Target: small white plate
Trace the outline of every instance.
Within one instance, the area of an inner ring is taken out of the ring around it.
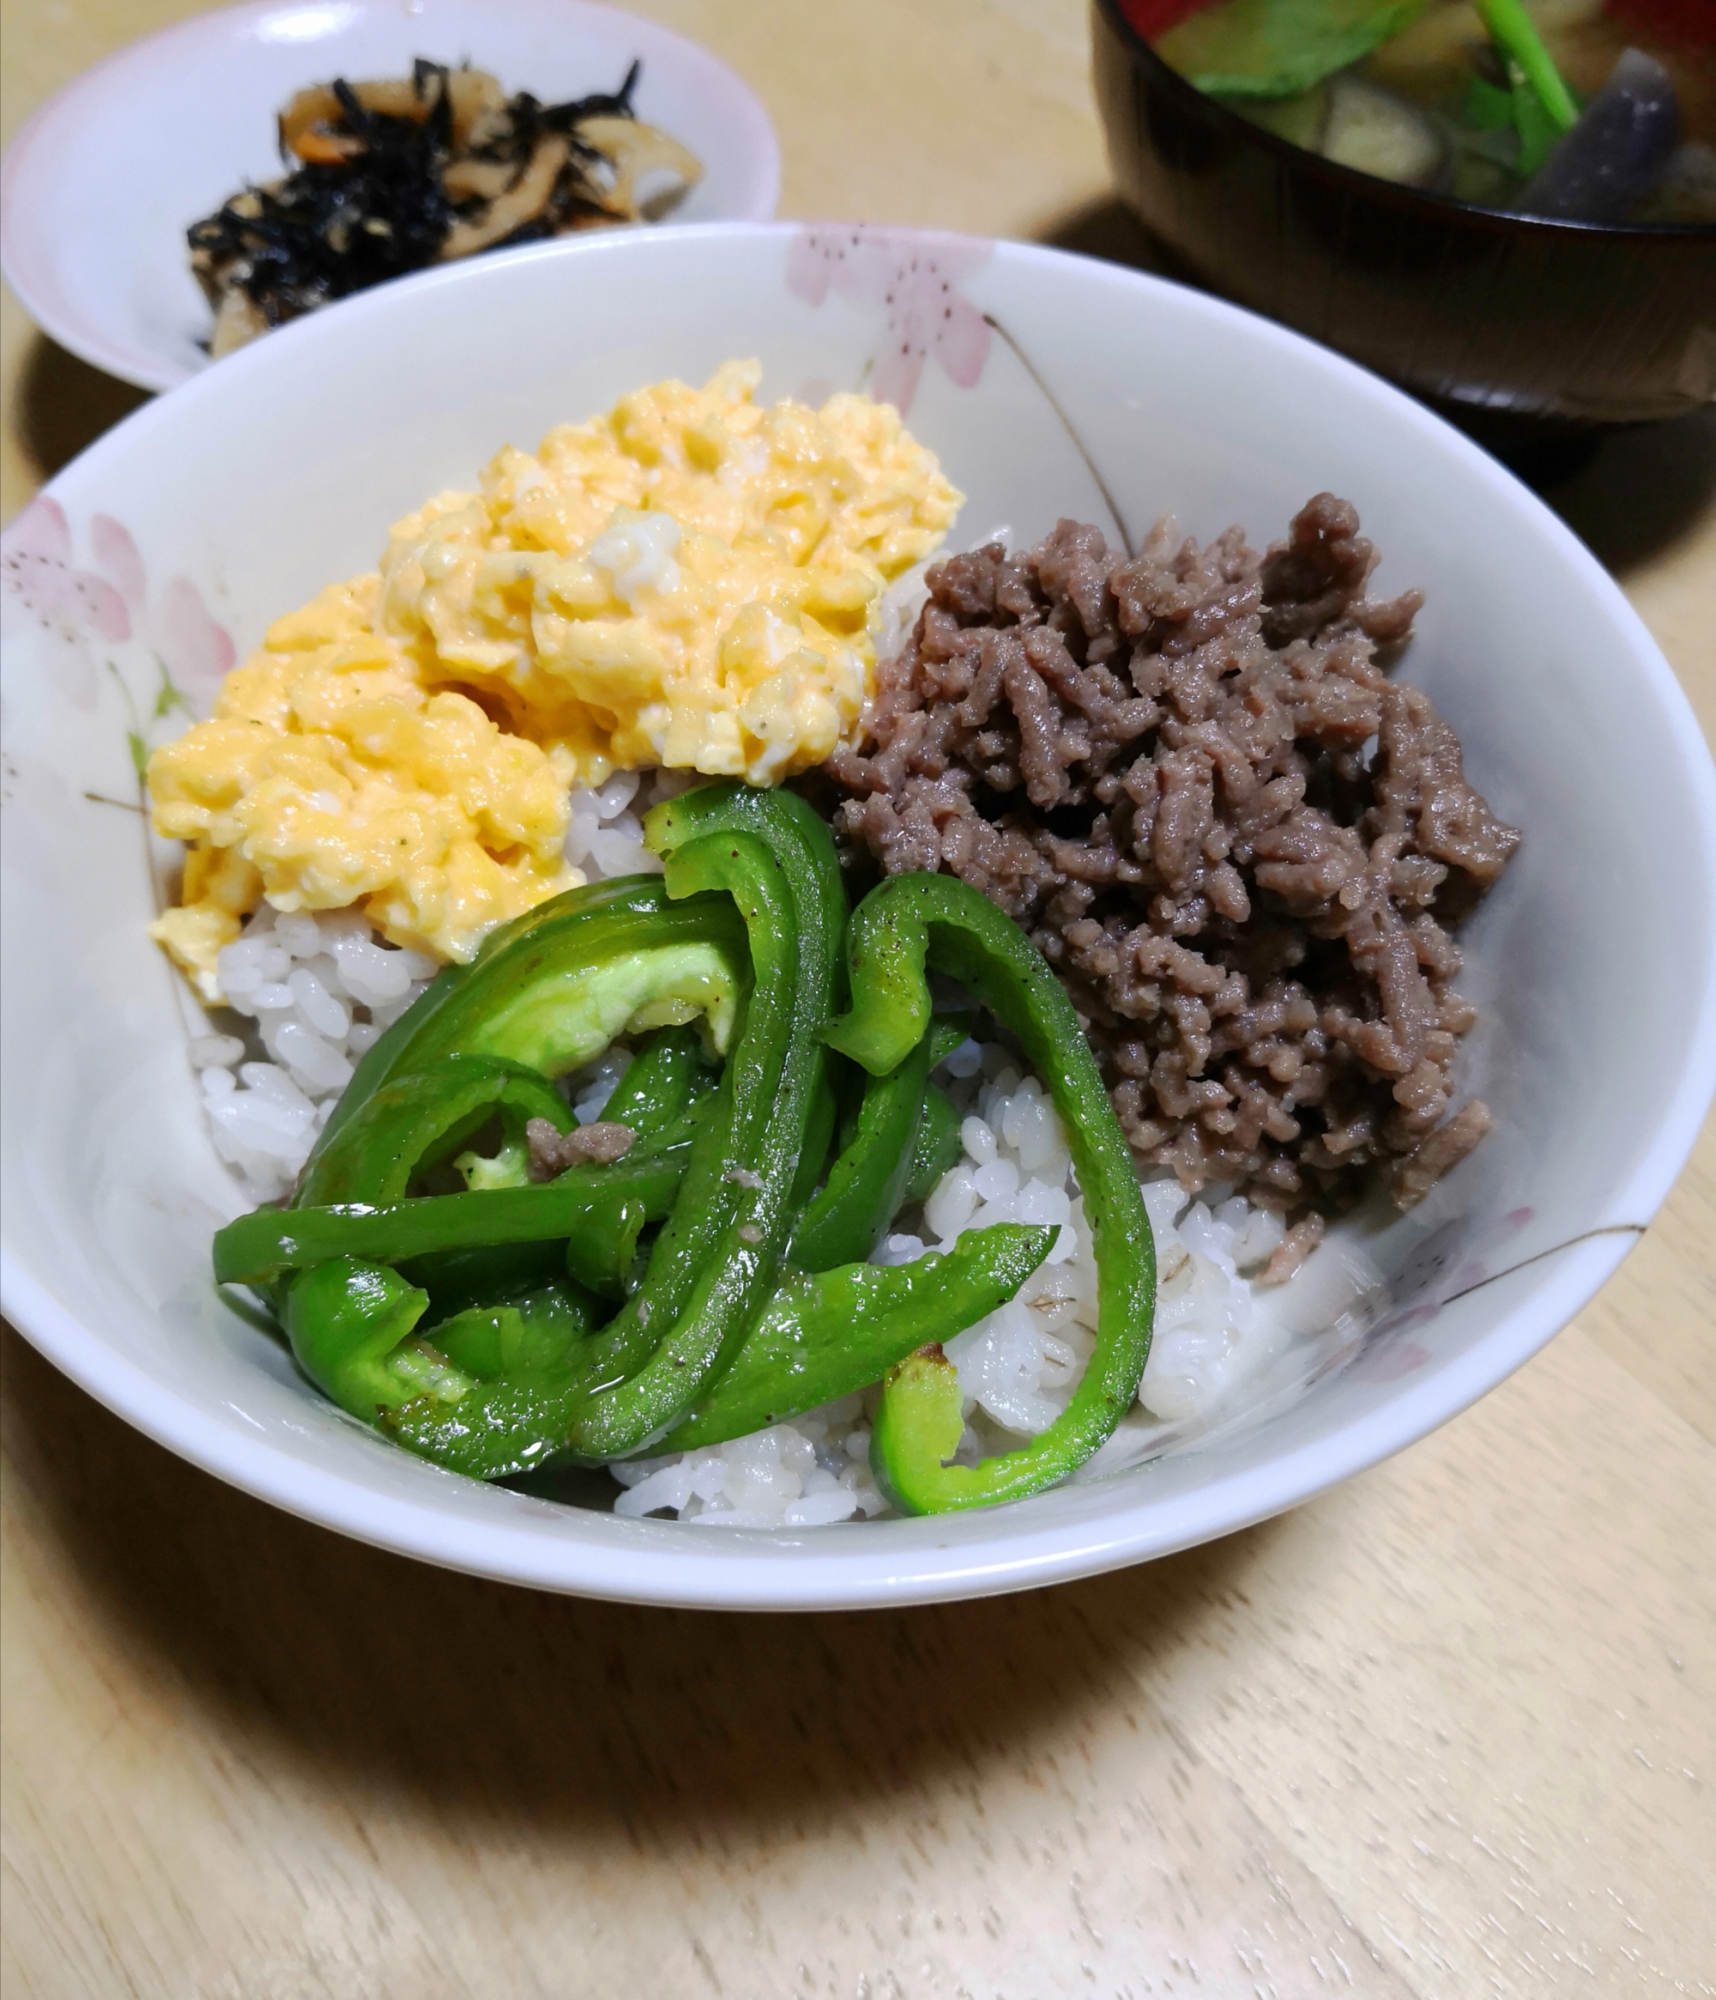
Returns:
[[[414,58],[472,63],[495,74],[509,93],[527,89],[546,103],[618,87],[634,57],[643,63],[634,101],[639,117],[680,139],[704,164],[704,177],[674,216],[680,222],[772,219],[779,193],[779,151],[768,115],[749,88],[704,49],[646,20],[581,0],[260,0],[196,18],[134,44],[83,75],[35,114],[0,166],[0,269],[32,317],[60,345],[106,372],[150,390],[170,389],[210,365],[202,346],[212,318],[189,264],[184,232],[246,183],[279,177],[275,114],[295,91],[311,82],[408,74]]]

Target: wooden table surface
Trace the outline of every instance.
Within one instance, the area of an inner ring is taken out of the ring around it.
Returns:
[[[1716,1126],[1647,1238],[1580,1320],[1498,1393],[1409,1453],[1282,1519],[1182,1556],[1080,1585],[946,1610],[776,1619],[652,1612],[534,1595],[438,1572],[335,1538],[229,1490],[126,1429],[7,1332],[4,1407],[4,1984],[7,1995],[294,2000],[310,1996],[910,1996],[1587,1996],[1716,1994],[1716,1363]],[[785,151],[783,214],[910,221],[1045,239],[1144,260],[1139,235],[1109,201],[1080,0],[655,0],[641,9],[711,45],[759,89]],[[1619,439],[1547,496],[1613,568],[1716,732],[1716,412]],[[5,299],[3,513],[141,398],[44,342]],[[192,11],[173,0],[6,0],[4,129],[107,50]]]

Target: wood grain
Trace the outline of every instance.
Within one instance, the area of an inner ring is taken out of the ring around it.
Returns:
[[[7,1332],[0,1446],[0,1680],[4,1766],[0,1979],[8,1996],[301,2000],[300,1996],[832,1995],[854,2000],[1083,1996],[1505,1996],[1716,1995],[1716,1595],[1707,1554],[1716,1543],[1716,1126],[1647,1239],[1573,1329],[1482,1405],[1411,1452],[1282,1520],[1148,1568],[1014,1599],[911,1613],[778,1619],[659,1613],[536,1596],[407,1564],[275,1513],[174,1460],[98,1408]],[[751,78],[777,120],[787,164],[783,213],[891,218],[1033,236],[1140,262],[1150,251],[1108,195],[1077,0],[672,1],[640,8],[708,43]],[[1716,413],[1622,437],[1546,496],[1614,570],[1716,728]],[[0,504],[5,513],[138,399],[38,337],[5,298]],[[4,131],[90,60],[194,8],[165,0],[5,0]]]

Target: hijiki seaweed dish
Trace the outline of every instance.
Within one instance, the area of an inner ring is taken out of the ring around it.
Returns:
[[[572,232],[658,219],[671,211],[701,176],[701,163],[673,137],[637,119],[632,104],[642,67],[635,60],[617,90],[549,106],[525,91],[508,97],[497,79],[484,71],[418,59],[409,78],[318,84],[297,92],[279,115],[279,146],[290,171],[279,181],[244,188],[188,230],[192,267],[215,313],[208,349],[216,359],[286,321],[378,283],[446,261]]]
[[[589,1499],[597,1473],[616,1512],[775,1530],[993,1505],[1144,1455],[1225,1405],[1296,1337],[1276,1303],[1316,1285],[1319,1323],[1363,1325],[1381,1276],[1328,1220],[1362,1203],[1408,1209],[1483,1139],[1491,1114],[1457,1092],[1456,1054],[1477,1015],[1457,990],[1459,929],[1519,841],[1467,781],[1454,731],[1394,669],[1420,601],[1368,592],[1376,557],[1347,502],[1318,494],[1261,554],[1236,527],[1202,547],[1164,518],[1135,556],[1072,520],[1029,549],[994,542],[935,561],[962,499],[891,407],[861,395],[760,406],[756,364],[728,363],[702,389],[664,381],[489,464],[476,491],[441,493],[393,528],[380,564],[282,619],[147,775],[157,831],[187,844],[182,894],[154,929],[211,1014],[192,1050],[216,1146],[258,1204],[215,1235],[214,1277],[260,1300],[311,1383],[349,1416],[451,1471]]]

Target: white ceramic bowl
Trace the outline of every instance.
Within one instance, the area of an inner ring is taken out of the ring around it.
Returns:
[[[5,572],[4,1307],[35,1343],[89,1391],[176,1451],[244,1488],[354,1536],[455,1567],[558,1589],[657,1602],[766,1607],[855,1606],[971,1595],[1090,1573],[1210,1538],[1283,1509],[1420,1437],[1496,1384],[1552,1336],[1611,1273],[1657,1208],[1689,1148],[1716,1075],[1716,781],[1687,704],[1637,618],[1580,543],[1495,463],[1414,403],[1324,350],[1209,298],[1127,271],[1034,248],[919,235],[783,228],[701,228],[564,245],[413,279],[286,330],[128,420],[65,472],[8,533]],[[1429,593],[1407,667],[1462,732],[1474,778],[1527,838],[1467,935],[1468,989],[1489,1011],[1466,1060],[1500,1127],[1419,1209],[1371,1240],[1395,1296],[1382,1324],[1336,1360],[1313,1339],[1296,1393],[1150,1463],[991,1512],[766,1535],[573,1511],[443,1474],[343,1418],[306,1387],[274,1340],[220,1303],[208,1278],[209,1235],[244,1204],[211,1151],[187,1059],[185,997],[143,930],[163,865],[145,843],[128,735],[158,740],[181,720],[154,715],[162,658],[198,702],[274,616],[376,558],[388,524],[441,486],[468,482],[496,446],[600,409],[631,385],[758,354],[768,396],[870,381],[910,404],[910,422],[971,496],[955,538],[970,542],[1002,522],[1029,541],[1066,513],[1133,536],[1169,507],[1202,537],[1235,520],[1267,539],[1320,487],[1352,497],[1386,556],[1380,585]]]
[[[133,44],[75,80],[32,118],[0,166],[0,259],[6,279],[37,323],[65,348],[111,374],[151,390],[171,388],[210,365],[202,347],[212,316],[189,266],[184,232],[245,184],[279,177],[275,115],[295,90],[313,82],[407,75],[415,57],[487,67],[509,92],[527,89],[545,103],[616,89],[634,57],[644,64],[634,101],[639,116],[678,138],[704,163],[705,175],[677,212],[676,221],[769,220],[779,197],[780,157],[768,114],[742,81],[703,48],[645,19],[583,0],[258,0],[196,17]]]

